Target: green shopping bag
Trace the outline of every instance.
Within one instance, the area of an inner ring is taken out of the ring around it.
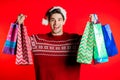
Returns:
[[[93,24],[94,32],[95,39],[93,40],[95,40],[94,43],[94,59],[95,63],[99,63],[108,62],[108,58],[107,51],[105,45],[104,38],[102,30],[102,25],[100,24]]]
[[[92,62],[93,52],[94,40],[94,36],[92,23],[88,22],[87,23],[87,24],[85,28],[84,32],[81,39],[80,45],[78,49],[77,60],[78,63],[85,63],[90,64]]]

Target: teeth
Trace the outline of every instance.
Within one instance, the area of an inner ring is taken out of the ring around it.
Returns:
[[[54,29],[58,29],[58,27],[54,27]]]

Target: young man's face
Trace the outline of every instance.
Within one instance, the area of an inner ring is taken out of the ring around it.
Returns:
[[[53,14],[51,15],[49,23],[51,27],[52,33],[54,35],[62,35],[63,33],[63,26],[65,22],[63,19],[62,15],[58,13]]]

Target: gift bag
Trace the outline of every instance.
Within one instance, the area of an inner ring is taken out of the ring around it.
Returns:
[[[108,62],[108,57],[105,45],[103,34],[102,29],[102,25],[99,23],[95,24],[93,24],[94,32],[95,37],[94,41],[95,39],[94,44],[94,57],[93,55],[95,63],[99,63]]]
[[[18,25],[12,23],[9,30],[5,44],[3,48],[3,51],[2,52],[6,54],[10,54],[15,55],[16,53],[16,45],[17,35],[18,29]]]
[[[17,40],[17,44],[16,57],[16,64],[20,65],[21,64],[32,64],[33,63],[32,58],[31,46],[29,37],[28,36],[26,27],[22,25],[19,25],[18,28],[18,34],[17,38],[18,36]]]
[[[107,25],[102,25],[102,27],[104,38],[106,48],[108,56],[113,56],[117,54],[118,54],[118,50],[115,43],[114,38],[112,34],[112,32],[110,28],[109,24],[105,24]]]
[[[88,22],[86,26],[83,34],[81,40],[78,50],[77,58],[77,62],[79,63],[83,63],[90,64],[92,62],[93,54],[94,38],[94,33],[92,23]]]

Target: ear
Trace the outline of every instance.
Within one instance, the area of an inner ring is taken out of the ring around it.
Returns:
[[[63,26],[65,24],[66,20],[64,20],[63,22]]]

